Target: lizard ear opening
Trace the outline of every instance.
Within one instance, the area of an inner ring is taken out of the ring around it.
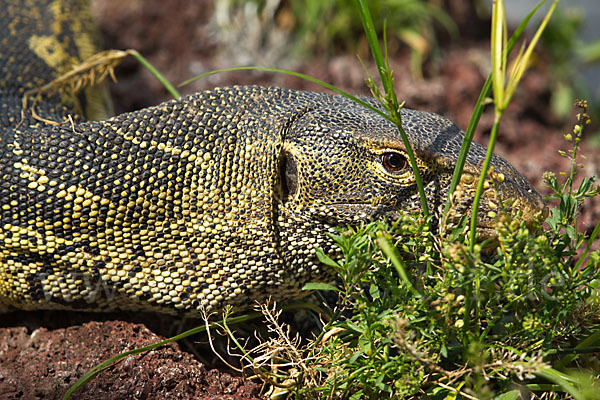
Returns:
[[[283,200],[287,201],[296,194],[298,185],[298,178],[297,163],[293,156],[289,153],[283,152],[280,158],[279,167],[279,174]]]

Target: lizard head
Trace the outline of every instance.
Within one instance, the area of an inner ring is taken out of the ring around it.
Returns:
[[[330,225],[343,226],[381,218],[396,219],[401,211],[414,211],[421,208],[415,177],[410,165],[409,158],[398,129],[391,123],[379,115],[340,96],[335,96],[330,103],[304,113],[291,124],[285,133],[280,167],[283,207],[310,218],[319,220]],[[464,134],[453,122],[437,114],[402,109],[402,122],[415,156],[424,185],[429,209],[439,220],[442,215],[452,175]],[[542,198],[516,169],[500,157],[494,154],[484,192],[480,202],[478,217],[478,239],[494,238],[496,221],[491,211],[497,211],[500,204],[521,211],[522,219],[530,223],[545,207]],[[445,228],[451,228],[464,216],[469,217],[478,180],[481,173],[486,148],[476,143],[472,143],[460,183],[457,188],[450,211],[444,222]]]

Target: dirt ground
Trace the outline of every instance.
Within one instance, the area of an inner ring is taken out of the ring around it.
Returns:
[[[121,352],[155,343],[164,339],[150,331],[145,325],[130,321],[105,320],[85,322],[62,328],[55,328],[52,323],[45,326],[12,326],[0,328],[0,399],[51,399],[58,398],[85,373],[101,362]],[[90,399],[226,399],[262,399],[258,385],[216,370],[209,370],[191,354],[181,350],[178,345],[172,344],[138,356],[130,356],[93,380],[81,390],[76,393],[73,398]]]
[[[170,330],[177,322],[171,319],[158,323],[154,316],[108,315],[82,315],[56,312],[11,313],[0,320],[0,399],[50,399],[60,397],[75,381],[96,364],[122,351],[158,341],[177,332]],[[210,23],[213,13],[212,2],[207,0],[191,2],[184,0],[147,1],[95,0],[94,9],[107,48],[137,49],[173,83],[178,83],[199,73],[231,65],[232,55],[245,42],[222,44],[215,26]],[[409,72],[409,55],[405,48],[391,55],[399,99],[406,101],[406,107],[441,113],[466,129],[474,103],[490,68],[487,31],[488,21],[478,19],[466,1],[451,1],[448,10],[461,29],[461,40],[443,40],[440,61],[436,68],[426,63],[423,80],[415,80]],[[157,398],[242,399],[261,398],[259,385],[215,370],[208,370],[198,359],[211,365],[212,354],[194,354],[175,344],[138,356],[129,358],[99,375],[75,397],[89,399],[122,398]],[[523,172],[541,193],[546,194],[541,178],[544,171],[566,171],[570,164],[556,152],[570,148],[563,138],[573,121],[561,122],[549,108],[551,84],[546,63],[541,62],[527,74],[503,120],[496,151]],[[170,97],[163,87],[133,60],[127,60],[117,71],[118,83],[111,86],[116,112],[123,112],[158,103]],[[293,69],[316,77],[353,93],[368,94],[362,67],[353,55],[335,54],[330,58],[316,53],[296,62]],[[254,72],[236,72],[217,75],[202,79],[182,89],[183,93],[232,84],[274,85],[300,89],[323,90],[316,85],[288,76]],[[581,176],[598,175],[599,150],[583,143],[583,152],[588,158]],[[583,211],[580,222],[582,228],[591,230],[600,217],[600,206],[597,202]],[[476,137],[477,142],[486,144],[494,117],[488,108],[482,119]],[[284,59],[281,64],[289,67],[290,61]],[[253,62],[265,65],[259,57]]]

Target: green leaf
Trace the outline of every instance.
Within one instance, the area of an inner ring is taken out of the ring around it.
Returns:
[[[569,375],[556,370],[550,367],[545,367],[534,373],[535,374],[559,385],[563,390],[569,394],[576,400],[592,400],[591,398],[587,398],[578,390],[575,385],[577,379]]]
[[[519,399],[520,393],[520,391],[518,390],[512,390],[510,391],[495,397],[494,400],[515,400]]]
[[[320,262],[324,264],[338,269],[341,268],[339,264],[326,255],[322,249],[318,248],[316,248],[316,254]]]
[[[318,282],[312,282],[304,285],[302,288],[303,291],[308,290],[314,290],[331,291],[340,292],[340,289],[330,284]]]
[[[369,293],[373,300],[379,300],[380,298],[380,293],[379,288],[377,285],[373,284],[370,285]]]
[[[357,362],[355,361],[365,353],[361,350],[356,351],[348,360],[348,363],[353,364],[351,363]]]
[[[413,285],[406,272],[406,265],[402,258],[398,256],[396,247],[386,238],[387,237],[383,235],[377,238],[377,242],[381,249],[384,253],[390,260],[395,268],[402,281],[406,284],[408,288],[415,297],[421,297],[421,295],[418,291]]]
[[[359,390],[351,396],[348,398],[351,400],[359,400],[363,398],[363,394],[364,394],[362,390]]]
[[[225,72],[251,70],[271,72],[280,73],[293,76],[312,82],[339,94],[351,100],[376,113],[393,123],[395,122],[389,115],[379,109],[374,107],[361,99],[332,85],[311,76],[294,71],[284,69],[256,66],[241,66],[235,67],[218,69],[197,75],[177,85],[180,87],[184,86],[204,77]]]

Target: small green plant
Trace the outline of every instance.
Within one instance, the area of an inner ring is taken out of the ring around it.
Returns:
[[[493,7],[492,18],[491,50],[492,58],[492,69],[491,76],[492,80],[494,111],[494,122],[491,133],[486,154],[473,203],[470,225],[470,250],[474,251],[478,208],[480,199],[482,195],[500,124],[501,119],[512,98],[529,62],[534,48],[550,18],[559,0],[554,1],[527,48],[522,47],[513,62],[512,68],[508,69],[508,59],[509,55],[507,33],[506,17],[502,0],[496,0]]]

